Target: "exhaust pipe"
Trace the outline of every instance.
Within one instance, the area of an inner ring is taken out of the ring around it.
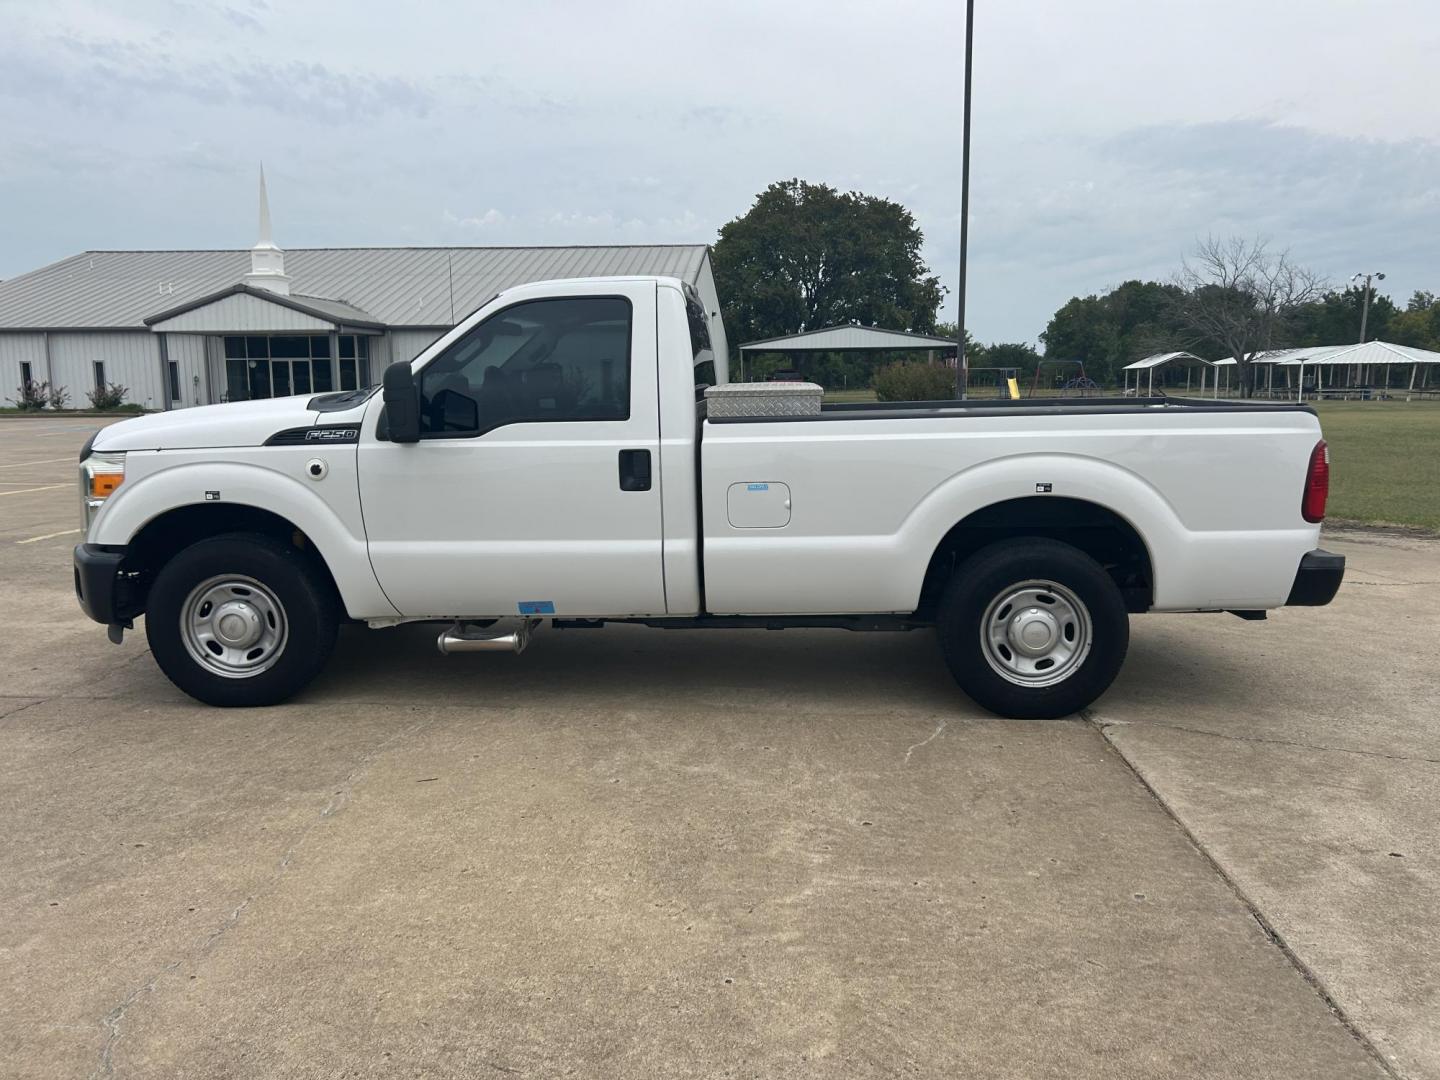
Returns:
[[[533,631],[539,626],[541,619],[520,620],[502,620],[486,626],[480,626],[458,622],[440,634],[437,640],[438,651],[446,655],[481,652],[507,652],[517,654],[523,652],[528,645]]]

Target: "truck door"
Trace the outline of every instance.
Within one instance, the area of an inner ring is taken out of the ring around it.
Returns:
[[[653,282],[578,283],[546,285],[544,295],[514,289],[467,331],[417,368],[422,434],[419,443],[400,445],[375,437],[381,397],[374,398],[359,452],[359,482],[371,562],[380,584],[395,607],[406,616],[500,617],[527,614],[578,617],[664,614],[657,394],[656,287]]]

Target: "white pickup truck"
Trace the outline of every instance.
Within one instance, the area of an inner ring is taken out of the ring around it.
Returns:
[[[1344,558],[1317,550],[1328,483],[1328,459],[1315,414],[1304,406],[1153,398],[824,405],[807,385],[725,386],[724,360],[711,354],[706,314],[690,286],[668,278],[632,277],[530,283],[499,294],[414,359],[387,368],[382,389],[224,405],[146,416],[103,428],[82,451],[80,479],[85,538],[73,555],[80,606],[117,640],[141,613],[154,659],[180,689],[214,706],[271,705],[294,695],[323,667],[345,619],[380,629],[414,621],[444,622],[440,651],[520,650],[541,621],[569,629],[620,621],[670,628],[829,627],[876,631],[933,628],[956,681],[981,706],[1009,717],[1055,717],[1086,707],[1112,683],[1127,651],[1129,613],[1230,611],[1254,619],[1283,604],[1325,605],[1340,587]]]

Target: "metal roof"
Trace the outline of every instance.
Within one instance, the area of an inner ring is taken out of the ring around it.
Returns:
[[[1181,360],[1195,361],[1204,364],[1211,364],[1207,360],[1185,351],[1175,351],[1165,353],[1153,354],[1133,363],[1125,366],[1123,370],[1131,370],[1156,368],[1172,361]]]
[[[341,301],[295,294],[283,295],[241,283],[211,294],[194,299],[156,314],[148,316],[144,321],[148,325],[166,322],[230,296],[243,295],[294,310],[334,324],[378,328],[382,325],[368,313]]]
[[[1293,366],[1304,364],[1393,364],[1440,363],[1440,353],[1419,348],[1388,343],[1377,340],[1360,344],[1317,346],[1272,350],[1256,354],[1251,362]],[[1233,366],[1236,362],[1232,356],[1216,361],[1216,366]]]
[[[1314,346],[1316,347],[1279,349],[1256,352],[1250,362],[1260,364],[1278,364],[1302,356],[1308,357],[1322,355],[1336,348],[1343,348],[1343,346]],[[1237,365],[1234,357],[1227,357],[1214,362],[1216,366],[1228,367]]]
[[[1378,340],[1346,346],[1331,346],[1305,350],[1301,349],[1291,350],[1292,355],[1275,362],[1285,366],[1312,365],[1400,365],[1440,363],[1440,352],[1382,342]]]
[[[796,334],[745,343],[740,346],[741,351],[819,351],[924,349],[955,348],[957,340],[896,330],[855,325],[851,324],[817,329]]]
[[[359,308],[343,301],[292,293],[280,300],[287,300],[296,308],[339,323],[351,325],[382,325],[373,316]],[[269,294],[263,299],[272,299],[275,294]],[[251,294],[258,290],[247,289]]]
[[[672,276],[696,284],[708,249],[704,244],[571,247],[381,247],[290,249],[285,252],[285,269],[294,290],[313,306],[321,297],[357,310],[388,326],[449,327],[501,290],[526,282],[561,278],[632,275]],[[250,249],[173,251],[88,251],[0,283],[0,330],[41,329],[145,328],[144,319],[231,288],[250,270]]]

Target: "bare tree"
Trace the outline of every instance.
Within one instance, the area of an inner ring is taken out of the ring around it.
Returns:
[[[1208,236],[1183,263],[1175,281],[1185,292],[1176,302],[1176,321],[1195,336],[1224,346],[1237,361],[1238,380],[1243,397],[1252,397],[1255,388],[1253,362],[1257,354],[1282,346],[1286,321],[1296,307],[1317,298],[1327,285],[1321,277],[1291,262],[1287,251],[1272,255],[1265,240],[1234,237],[1223,240]]]

